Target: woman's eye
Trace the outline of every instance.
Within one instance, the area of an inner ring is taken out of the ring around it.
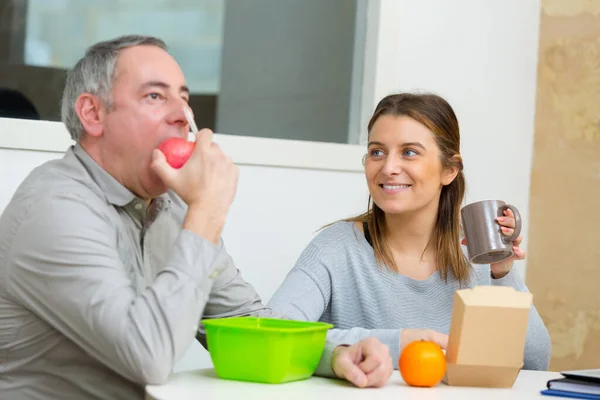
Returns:
[[[410,157],[412,157],[418,155],[419,153],[411,149],[406,149],[405,151],[404,149],[403,155]]]
[[[375,150],[371,150],[369,153],[370,156],[374,157],[383,156],[384,154],[382,150],[376,149]]]

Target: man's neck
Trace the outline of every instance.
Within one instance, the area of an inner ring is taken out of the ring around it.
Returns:
[[[94,138],[85,138],[85,137],[80,140],[79,144],[81,147],[88,155],[93,160],[105,171],[110,175],[122,185],[137,196],[143,199],[147,207],[150,205],[153,200],[153,198],[142,197],[125,182],[125,181],[116,171],[114,167],[115,163],[113,162],[105,162],[103,155],[103,153],[99,147],[94,145],[90,142]]]

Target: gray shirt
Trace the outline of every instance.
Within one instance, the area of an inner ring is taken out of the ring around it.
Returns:
[[[415,280],[378,265],[373,249],[353,222],[338,222],[318,234],[303,252],[299,259],[269,303],[270,307],[295,319],[333,323],[336,328],[328,332],[329,339],[356,341],[373,335],[389,346],[395,369],[399,358],[401,329],[406,328],[428,329],[449,334],[454,292],[460,288],[459,282],[449,277],[447,284],[437,272],[424,280]],[[536,309],[532,306],[530,310],[524,355],[524,369],[544,370],[548,368],[550,357],[550,340],[548,332]],[[463,288],[480,285],[509,286],[525,293],[528,289],[514,268],[501,279],[492,279],[489,265],[473,266],[469,282]]]
[[[49,162],[35,169],[22,183],[0,218],[0,392],[5,399],[128,399],[143,398],[143,384],[162,383],[196,336],[204,343],[204,334],[200,319],[245,315],[278,316],[264,306],[252,286],[243,280],[221,242],[216,246],[193,233],[181,228],[187,207],[178,196],[169,192],[155,199],[149,207],[95,163],[80,146],[70,148],[62,159]],[[328,342],[317,373],[331,376],[330,357],[334,343]]]

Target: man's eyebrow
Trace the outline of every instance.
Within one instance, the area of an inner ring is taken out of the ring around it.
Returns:
[[[153,87],[158,87],[164,89],[169,89],[170,85],[165,82],[161,81],[147,81],[149,82],[145,82],[142,86],[142,90],[145,89]],[[185,85],[184,85],[179,88],[180,92],[184,92],[188,94],[189,96],[190,92],[190,89]]]

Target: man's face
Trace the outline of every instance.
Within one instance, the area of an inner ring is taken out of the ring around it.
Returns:
[[[182,72],[175,60],[164,50],[155,46],[142,45],[128,48],[121,51],[117,60],[115,77],[112,90],[111,106],[104,117],[102,137],[98,142],[101,152],[102,166],[126,187],[140,197],[148,199],[164,193],[167,189],[159,178],[150,169],[152,151],[160,142],[169,137],[186,137],[189,129],[183,110],[189,99],[189,92]]]

